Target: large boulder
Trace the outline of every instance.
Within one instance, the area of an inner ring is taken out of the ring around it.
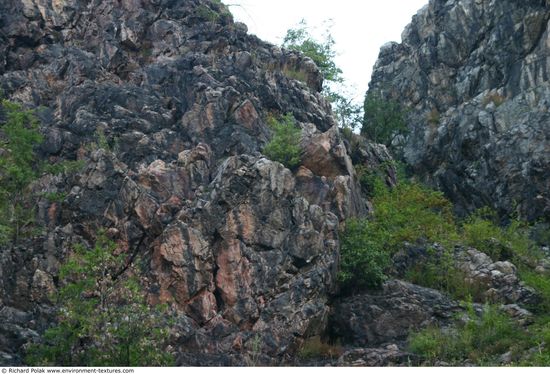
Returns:
[[[340,339],[343,343],[361,347],[376,348],[383,344],[404,343],[411,332],[432,325],[451,324],[456,313],[462,310],[459,304],[440,292],[398,280],[392,280],[385,283],[381,290],[369,292],[341,299],[336,302],[331,313],[329,325],[329,333],[332,339]]]

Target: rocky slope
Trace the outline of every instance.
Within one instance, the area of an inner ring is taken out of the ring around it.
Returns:
[[[50,298],[60,285],[57,270],[78,244],[92,247],[101,229],[117,244],[117,250],[140,268],[149,303],[170,305],[170,351],[179,365],[307,364],[324,365],[408,365],[423,361],[406,350],[408,333],[429,325],[451,326],[464,307],[444,293],[399,280],[388,280],[381,288],[342,298],[338,293],[339,231],[347,218],[365,215],[372,207],[357,180],[353,165],[370,174],[381,176],[389,187],[398,183],[392,159],[384,145],[371,144],[355,134],[342,139],[327,101],[321,96],[322,77],[312,61],[296,53],[285,51],[247,34],[246,25],[234,22],[227,8],[216,0],[64,0],[7,0],[0,2],[0,87],[5,97],[35,110],[45,139],[38,152],[39,160],[54,163],[78,159],[82,167],[76,171],[43,175],[32,186],[37,214],[34,235],[0,247],[0,365],[22,365],[26,348],[55,322],[55,307]],[[446,189],[467,210],[478,204],[461,188],[486,189],[479,179],[451,179],[466,162],[459,151],[436,174],[429,168],[446,156],[444,141],[464,142],[455,132],[463,125],[446,126],[452,118],[486,118],[510,122],[508,130],[496,130],[476,140],[490,141],[500,159],[477,157],[491,167],[514,166],[526,157],[548,157],[547,149],[537,136],[544,122],[524,122],[544,118],[543,110],[533,110],[534,92],[544,92],[544,74],[535,80],[533,91],[519,86],[502,105],[477,105],[485,93],[498,102],[487,78],[476,83],[480,92],[463,104],[458,96],[447,102],[436,83],[413,83],[416,46],[427,42],[413,36],[436,31],[428,16],[443,17],[449,9],[489,8],[477,27],[504,38],[510,28],[497,26],[508,17],[518,19],[529,12],[546,17],[545,7],[540,3],[480,2],[435,2],[423,10],[406,32],[405,44],[385,47],[375,73],[374,86],[384,78],[397,83],[383,91],[416,108],[410,114],[411,126],[417,124],[406,148],[408,158],[423,176]],[[536,293],[521,282],[516,267],[508,261],[494,261],[475,249],[457,246],[451,253],[437,245],[403,244],[403,248],[393,259],[393,277],[404,278],[407,271],[446,252],[468,281],[479,284],[481,298],[504,304],[504,311],[523,324],[533,316],[525,309],[538,302]],[[291,112],[301,130],[301,164],[292,171],[261,153],[272,136],[269,121]],[[505,168],[493,183],[504,183],[497,202],[503,210],[521,186],[525,205],[535,199],[534,218],[545,214],[546,170],[518,179]],[[424,144],[423,112],[431,110],[430,94],[441,113],[442,137]],[[309,342],[320,342],[320,336],[343,343],[329,359],[302,355]],[[517,153],[499,148],[503,141],[520,142],[512,135],[516,125],[528,134]],[[460,74],[439,63],[438,74],[455,78]],[[542,26],[531,53],[544,51]],[[485,64],[478,74],[493,77],[493,64]],[[508,116],[523,105],[528,107],[524,118]],[[485,130],[479,119],[470,135]],[[499,11],[503,19],[488,21]]]
[[[550,91],[549,27],[550,9],[547,0],[431,0],[413,19],[402,34],[402,44],[392,43],[383,46],[373,72],[370,90],[381,92],[384,97],[399,100],[407,109],[407,121],[410,132],[403,147],[404,158],[418,176],[445,192],[457,204],[460,214],[485,206],[491,206],[503,214],[519,213],[521,217],[531,220],[550,216],[550,145],[548,136]]]
[[[2,245],[0,253],[0,363],[20,364],[26,343],[34,339],[52,322],[53,311],[48,296],[58,287],[57,269],[77,242],[92,245],[99,229],[103,229],[132,260],[143,260],[150,303],[169,303],[177,312],[172,348],[180,365],[241,364],[257,338],[264,363],[280,363],[297,348],[301,341],[324,330],[329,313],[327,299],[335,291],[339,244],[338,227],[348,217],[365,214],[366,206],[357,186],[351,161],[341,140],[329,105],[319,93],[323,80],[311,60],[263,42],[247,33],[246,25],[235,23],[227,9],[219,1],[8,0],[0,2],[0,86],[6,98],[37,110],[45,140],[40,150],[40,157],[53,163],[65,160],[83,160],[84,168],[76,173],[42,177],[34,186],[38,197],[46,193],[66,193],[62,203],[41,197],[37,203],[37,222],[43,234],[15,245]],[[295,172],[262,156],[261,151],[271,135],[266,119],[292,112],[302,130],[302,164]],[[289,72],[298,72],[304,81],[293,80]]]

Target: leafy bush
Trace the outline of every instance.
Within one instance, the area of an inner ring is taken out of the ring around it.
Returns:
[[[351,290],[372,287],[379,287],[386,278],[385,271],[390,263],[390,257],[389,253],[384,246],[384,241],[376,236],[372,236],[371,222],[364,220],[357,220],[353,219],[346,222],[346,227],[340,238],[341,244],[341,259],[339,276],[339,280],[344,288]]]
[[[519,362],[519,366],[533,366],[546,367],[550,366],[550,317],[548,314],[543,317],[538,319],[529,329],[530,342],[529,347],[535,348],[530,350],[531,354],[526,356],[524,359]]]
[[[518,220],[514,220],[506,227],[499,226],[497,222],[498,219],[496,213],[486,208],[479,210],[466,219],[462,226],[462,239],[466,245],[473,247],[489,255],[494,261],[515,259],[515,258],[527,260],[537,254],[531,250],[532,243],[529,237],[529,228],[525,223]]]
[[[382,98],[378,93],[370,92],[365,96],[364,107],[364,117],[361,132],[364,136],[377,143],[381,143],[389,146],[395,136],[405,134],[407,127],[406,127],[404,110],[398,102]]]
[[[456,267],[450,250],[444,249],[442,253],[436,254],[432,252],[430,257],[423,263],[419,264],[413,268],[409,269],[405,275],[405,279],[415,284],[443,291],[450,295],[455,299],[462,300],[467,300],[472,299],[477,302],[485,302],[485,289],[482,284],[469,281],[463,271]]]
[[[335,42],[330,32],[330,28],[327,29],[323,41],[318,41],[309,33],[307,25],[303,19],[297,28],[289,29],[284,39],[282,46],[287,49],[300,52],[314,61],[323,77],[325,82],[322,93],[332,104],[333,111],[336,116],[341,127],[346,128],[356,128],[362,121],[362,110],[361,105],[356,104],[353,99],[349,99],[352,95],[345,86],[342,71],[335,63],[336,52],[334,49]],[[306,82],[306,77],[304,73],[300,71],[292,70],[284,70],[284,74],[291,78]]]
[[[83,167],[83,161],[63,161],[56,164],[51,164],[47,162],[39,162],[36,157],[35,148],[44,140],[39,131],[39,124],[33,110],[23,109],[21,105],[5,100],[0,100],[0,107],[1,117],[0,124],[0,243],[11,241],[16,244],[20,238],[36,231],[34,220],[36,195],[32,193],[30,186],[42,172],[53,174],[68,173],[74,173]],[[59,192],[60,196],[64,192]]]
[[[27,356],[27,362],[32,365],[81,366],[147,366],[172,364],[172,357],[164,351],[165,342],[168,336],[168,329],[161,326],[159,312],[151,308],[146,302],[136,277],[127,275],[126,257],[113,255],[117,246],[102,234],[98,238],[93,249],[87,250],[82,246],[77,246],[74,255],[61,267],[59,277],[64,284],[56,295],[52,295],[56,301],[59,312],[57,326],[49,328],[44,334],[42,344],[31,347]]]
[[[268,119],[268,123],[273,132],[273,136],[270,142],[264,147],[263,152],[269,159],[280,162],[288,168],[292,169],[297,167],[300,163],[301,148],[300,147],[301,129],[296,126],[296,122],[293,116],[289,113],[282,117],[280,121],[276,120],[273,116]]]
[[[307,84],[307,75],[304,71],[286,67],[284,68],[283,69],[283,74],[287,77],[291,79],[299,81],[304,83]]]
[[[403,242],[416,242],[422,239],[431,242],[449,243],[456,239],[456,228],[452,211],[452,205],[445,199],[441,193],[430,190],[416,183],[403,183],[390,190],[379,178],[374,182],[374,196],[372,200],[375,208],[373,215],[369,220],[351,220],[346,223],[346,228],[341,237],[341,269],[339,277],[342,284],[349,288],[358,288],[378,286],[385,280],[384,272],[390,264],[390,257],[401,248]]]
[[[384,241],[384,246],[393,254],[406,242],[414,243],[422,239],[428,242],[435,242],[446,244],[453,242],[457,237],[456,228],[451,203],[445,198],[441,192],[434,191],[415,182],[402,183],[391,189],[385,187],[383,183],[377,183],[373,204],[375,208],[372,223],[370,227],[371,235],[379,238]]]
[[[312,37],[307,30],[307,25],[303,19],[296,29],[289,29],[283,41],[283,47],[287,49],[300,52],[313,60],[319,69],[325,80],[335,82],[342,82],[342,71],[335,63],[336,52],[333,49],[335,42],[329,32],[325,37],[325,41],[319,42]]]
[[[519,353],[528,340],[528,335],[508,317],[500,312],[493,306],[486,305],[481,317],[476,316],[470,303],[468,321],[455,329],[442,330],[441,328],[433,326],[409,335],[409,350],[423,357],[428,363],[433,364],[438,360],[456,364],[469,360],[475,364],[482,365],[494,364],[499,355],[510,351]]]
[[[0,126],[0,243],[10,240],[17,241],[25,227],[33,221],[33,210],[25,203],[25,198],[28,193],[27,188],[31,182],[38,177],[34,148],[43,141],[38,129],[38,121],[32,111],[23,109],[20,105],[6,100],[1,100],[1,108],[4,112],[5,120]]]
[[[526,285],[531,287],[536,290],[541,299],[539,303],[536,306],[532,307],[533,311],[544,315],[550,313],[550,276],[546,274],[540,274],[535,271],[524,265],[520,265],[518,271],[519,277]]]

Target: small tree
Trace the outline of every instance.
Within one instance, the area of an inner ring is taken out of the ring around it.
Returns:
[[[364,107],[364,119],[361,133],[368,138],[375,142],[390,145],[394,137],[405,133],[406,127],[403,110],[400,104],[393,100],[387,100],[383,98],[377,93],[373,92],[368,92],[365,98]]]
[[[328,31],[323,42],[319,42],[312,37],[307,30],[307,24],[303,19],[297,28],[288,30],[283,42],[283,47],[287,49],[300,52],[314,61],[326,81],[342,83],[343,79],[341,76],[342,70],[336,64],[334,60],[336,56],[334,49],[335,41]]]
[[[17,241],[23,228],[32,221],[34,211],[25,205],[25,198],[28,193],[28,186],[37,176],[37,171],[34,148],[43,141],[38,129],[38,121],[32,111],[22,109],[20,105],[3,99],[0,106],[4,113],[4,122],[0,124],[0,242],[4,242],[10,239]]]
[[[273,136],[270,142],[264,147],[263,152],[269,159],[280,162],[288,168],[291,169],[296,168],[300,163],[300,156],[301,150],[300,145],[301,129],[296,126],[296,122],[292,114],[288,113],[279,120],[278,120],[273,117],[268,118],[268,123],[273,132]]]
[[[297,28],[289,29],[284,39],[282,46],[287,49],[300,52],[313,60],[319,69],[325,81],[322,93],[332,104],[334,112],[341,127],[346,128],[356,128],[362,121],[362,109],[360,105],[355,104],[353,100],[348,98],[349,93],[345,92],[347,89],[342,76],[342,71],[335,63],[336,53],[334,46],[335,42],[328,28],[325,34],[324,41],[317,41],[308,31],[308,27],[303,19]]]
[[[124,256],[117,256],[113,254],[116,248],[115,244],[100,233],[93,249],[87,250],[82,246],[77,246],[74,254],[60,269],[59,277],[64,284],[55,297],[58,309],[58,324],[45,332],[42,344],[31,347],[27,359],[30,365],[95,366],[142,366],[167,365],[172,363],[172,356],[163,350],[168,336],[168,328],[163,327],[160,317],[160,310],[155,310],[147,304],[137,278],[127,274]]]

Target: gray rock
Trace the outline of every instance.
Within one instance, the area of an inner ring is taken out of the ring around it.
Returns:
[[[390,344],[385,347],[375,348],[360,348],[347,351],[339,358],[337,364],[338,366],[355,367],[359,366],[374,367],[408,366],[417,361],[413,354],[402,351],[395,344]]]
[[[234,22],[226,7],[218,1],[82,1],[8,0],[0,2],[0,87],[7,98],[31,108],[41,107],[41,130],[46,137],[38,157],[54,161],[79,160],[85,165],[76,173],[40,179],[34,187],[37,192],[66,192],[63,202],[51,202],[43,197],[37,204],[44,234],[15,245],[0,245],[0,307],[22,311],[25,320],[12,313],[1,325],[0,353],[11,363],[22,363],[23,347],[55,322],[49,294],[59,286],[56,272],[77,243],[92,247],[99,228],[105,228],[122,253],[142,264],[150,302],[167,302],[181,314],[172,334],[179,364],[220,364],[243,363],[257,336],[262,362],[279,362],[296,350],[296,341],[322,332],[326,327],[329,297],[335,292],[339,242],[338,231],[342,220],[367,213],[348,153],[336,125],[329,102],[320,95],[322,76],[313,62],[298,53],[280,49],[247,34],[246,26]],[[301,167],[294,172],[260,154],[272,135],[267,118],[292,112],[303,132],[304,157]],[[289,71],[299,72],[305,83],[291,78]]]
[[[382,344],[387,343],[404,342],[412,330],[434,324],[444,325],[450,323],[455,313],[462,310],[459,304],[440,292],[397,280],[393,280],[383,284],[383,289],[339,300],[334,306],[329,324],[331,337],[340,339],[344,343],[364,347],[377,347]]]
[[[413,17],[412,21],[403,32],[401,44],[391,43],[382,48],[372,76],[370,90],[379,91],[386,97],[398,100],[407,108],[407,122],[410,132],[405,144],[399,151],[418,177],[441,190],[455,203],[459,214],[465,214],[477,208],[490,206],[502,214],[519,213],[521,217],[532,221],[550,216],[549,180],[550,146],[548,135],[550,92],[549,28],[550,10],[544,1],[486,0],[475,1],[433,0]]]

